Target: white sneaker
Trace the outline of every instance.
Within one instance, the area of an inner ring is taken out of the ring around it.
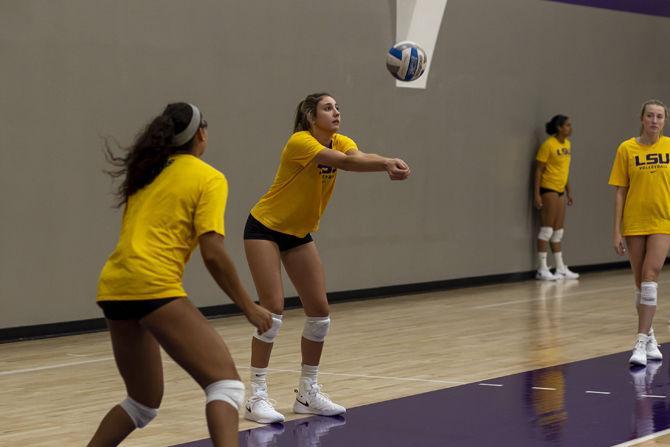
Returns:
[[[652,331],[649,335],[648,340],[646,344],[646,356],[648,360],[662,360],[663,356],[659,348],[660,347]]]
[[[256,422],[264,424],[268,424],[284,422],[285,418],[282,414],[275,410],[274,405],[277,403],[273,400],[270,400],[267,395],[259,394],[253,394],[246,400],[245,407],[244,418]]]
[[[303,382],[295,391],[297,395],[294,404],[293,409],[295,413],[308,414],[315,414],[325,416],[333,416],[343,414],[347,411],[344,407],[333,402],[326,394],[321,392],[321,386],[315,383],[307,384]]]
[[[554,281],[558,279],[559,279],[559,277],[553,274],[548,270],[541,269],[539,270],[538,270],[535,277],[537,280],[548,281]]]
[[[634,346],[632,354],[629,360],[629,363],[642,366],[646,366],[647,362],[646,346],[648,341],[648,337],[643,335],[639,335]]]
[[[578,273],[572,272],[567,266],[563,269],[556,269],[554,275],[558,277],[558,279],[577,279],[581,276]]]

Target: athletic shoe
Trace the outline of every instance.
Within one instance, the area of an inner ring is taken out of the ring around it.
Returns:
[[[315,383],[309,383],[301,381],[299,388],[295,390],[296,394],[296,400],[293,407],[294,413],[309,414],[313,414],[325,416],[333,416],[345,413],[346,409],[342,406],[335,403],[325,394],[321,392],[321,386]]]
[[[535,278],[538,280],[547,281],[554,281],[558,279],[559,279],[559,277],[553,274],[547,269],[547,270],[542,269],[537,271]]]
[[[284,415],[275,410],[274,405],[277,403],[273,400],[270,400],[267,395],[261,394],[253,394],[246,400],[244,416],[245,419],[264,424],[280,423],[284,421],[285,419]]]
[[[629,363],[635,365],[646,366],[647,362],[646,345],[647,345],[648,337],[643,335],[639,335],[634,346],[632,354],[629,360]]]
[[[578,273],[572,272],[567,266],[563,269],[556,269],[554,275],[558,277],[558,279],[577,279],[581,276]]]
[[[648,340],[646,346],[646,355],[648,360],[662,360],[663,356],[659,348],[660,346],[655,338],[653,331],[649,335]]]

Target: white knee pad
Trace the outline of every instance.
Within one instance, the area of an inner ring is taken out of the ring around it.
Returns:
[[[551,242],[554,243],[558,243],[562,241],[564,230],[563,228],[560,229],[554,230],[553,234],[550,239]]]
[[[545,241],[549,241],[553,233],[553,228],[551,227],[541,227],[538,234],[537,239]]]
[[[149,424],[157,415],[158,413],[157,409],[148,407],[136,401],[130,397],[128,397],[118,405],[127,413],[134,423],[137,428],[142,428]]]
[[[657,306],[657,283],[652,281],[641,282],[640,293],[640,304],[650,306]]]
[[[220,380],[209,385],[205,388],[206,400],[207,404],[213,401],[219,400],[229,404],[238,410],[244,402],[245,388],[244,384],[240,381],[236,380]]]
[[[635,306],[637,306],[641,301],[641,293],[640,289],[636,287],[635,290],[634,294],[635,302]]]
[[[306,317],[302,336],[307,339],[311,341],[318,342],[323,342],[328,332],[330,324],[330,316],[324,317]]]
[[[283,315],[272,314],[272,327],[265,332],[259,335],[257,331],[254,332],[254,337],[266,343],[273,343],[278,334],[280,328],[282,324]]]

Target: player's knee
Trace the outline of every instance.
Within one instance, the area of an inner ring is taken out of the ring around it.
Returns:
[[[539,240],[545,241],[549,241],[551,239],[553,232],[554,231],[552,227],[548,226],[544,226],[540,228],[537,238]]]
[[[316,342],[323,342],[329,330],[330,324],[330,316],[320,317],[311,317],[307,316],[305,322],[302,335],[305,339]]]
[[[640,292],[640,304],[650,306],[657,306],[657,283],[652,281],[646,281],[641,283]]]
[[[272,313],[272,325],[265,333],[259,334],[256,330],[254,333],[254,337],[266,343],[273,343],[278,334],[279,331],[282,324],[282,315]]]
[[[227,403],[232,406],[238,411],[244,401],[245,387],[243,383],[239,380],[220,380],[209,385],[205,388],[206,400],[207,404],[214,401],[222,401]]]
[[[560,243],[563,237],[564,232],[564,228],[560,228],[553,231],[553,233],[550,238],[551,243]]]
[[[136,401],[129,396],[124,400],[119,405],[129,416],[137,428],[142,428],[149,424],[158,414],[158,408],[152,408]]]

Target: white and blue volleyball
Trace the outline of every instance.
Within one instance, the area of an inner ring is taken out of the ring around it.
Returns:
[[[413,42],[408,41],[404,41],[398,43],[389,49],[386,60],[386,65],[388,70],[396,79],[407,82],[416,80],[422,75],[425,69],[427,61],[426,53],[420,46]]]

